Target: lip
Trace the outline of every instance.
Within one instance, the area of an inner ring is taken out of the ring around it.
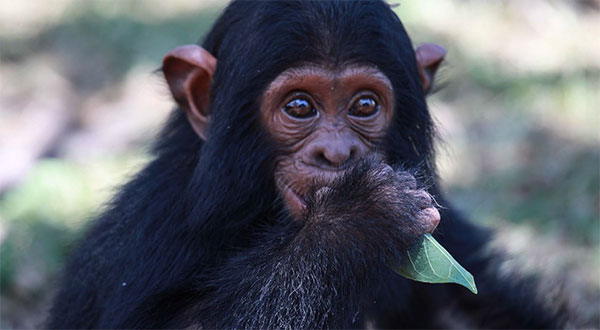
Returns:
[[[286,203],[290,209],[291,212],[296,215],[301,215],[306,208],[306,204],[305,200],[296,193],[290,188],[286,188],[285,192],[284,193],[284,199]]]
[[[283,180],[279,182],[280,190],[286,206],[292,215],[297,218],[301,218],[307,209],[307,195],[312,191],[319,196],[326,193],[333,188],[329,186],[342,174],[339,170],[334,173],[320,173],[320,175],[301,181],[294,181],[286,184]],[[316,191],[311,190],[316,188]]]

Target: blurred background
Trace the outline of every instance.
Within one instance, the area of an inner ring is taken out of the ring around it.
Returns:
[[[430,97],[430,107],[440,128],[439,161],[441,175],[450,199],[474,221],[496,228],[499,234],[494,244],[508,250],[512,255],[505,267],[540,274],[551,283],[556,283],[568,295],[567,303],[579,326],[600,327],[600,164],[600,1],[519,0],[511,1],[396,0],[398,12],[415,44],[431,41],[445,46],[450,51],[441,72],[438,91]],[[62,264],[88,221],[101,211],[104,202],[147,161],[147,148],[173,106],[163,79],[156,71],[164,54],[177,45],[197,42],[206,32],[226,3],[212,0],[79,1],[75,0],[22,1],[0,0],[0,328],[38,328],[48,306]]]

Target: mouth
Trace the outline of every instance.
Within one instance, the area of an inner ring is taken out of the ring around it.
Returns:
[[[333,190],[328,184],[320,183],[314,190],[310,189],[304,194],[297,192],[293,188],[289,186],[284,189],[283,194],[283,198],[285,203],[289,210],[293,215],[297,217],[301,217],[304,213],[307,208],[307,200],[310,198],[306,196],[312,191],[314,194],[314,198],[319,199],[326,195]]]
[[[282,177],[278,180],[277,184],[285,205],[289,212],[296,218],[302,218],[307,208],[307,206],[310,200],[326,195],[328,191],[331,191],[331,186],[341,173],[328,173],[308,178],[304,178],[301,180],[286,180]]]
[[[295,192],[293,190],[291,187],[287,187],[283,193],[283,197],[286,204],[290,210],[293,215],[297,216],[301,216],[306,209],[307,205],[305,199]]]

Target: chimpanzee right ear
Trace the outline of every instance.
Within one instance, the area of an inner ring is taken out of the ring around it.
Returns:
[[[210,104],[210,90],[213,74],[216,67],[217,61],[210,53],[203,48],[197,45],[184,45],[171,50],[163,59],[162,70],[174,98],[177,102],[186,112],[189,122],[196,133],[204,140],[206,140],[206,127],[210,117],[209,102]]]

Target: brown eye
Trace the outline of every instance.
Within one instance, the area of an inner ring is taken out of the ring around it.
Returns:
[[[292,117],[300,119],[304,119],[312,117],[317,114],[316,110],[306,99],[298,98],[291,101],[284,106],[283,109],[286,113]]]
[[[369,97],[362,97],[356,101],[351,107],[348,111],[349,115],[359,117],[366,117],[370,116],[374,114],[378,111],[379,107],[377,103],[373,98]]]

